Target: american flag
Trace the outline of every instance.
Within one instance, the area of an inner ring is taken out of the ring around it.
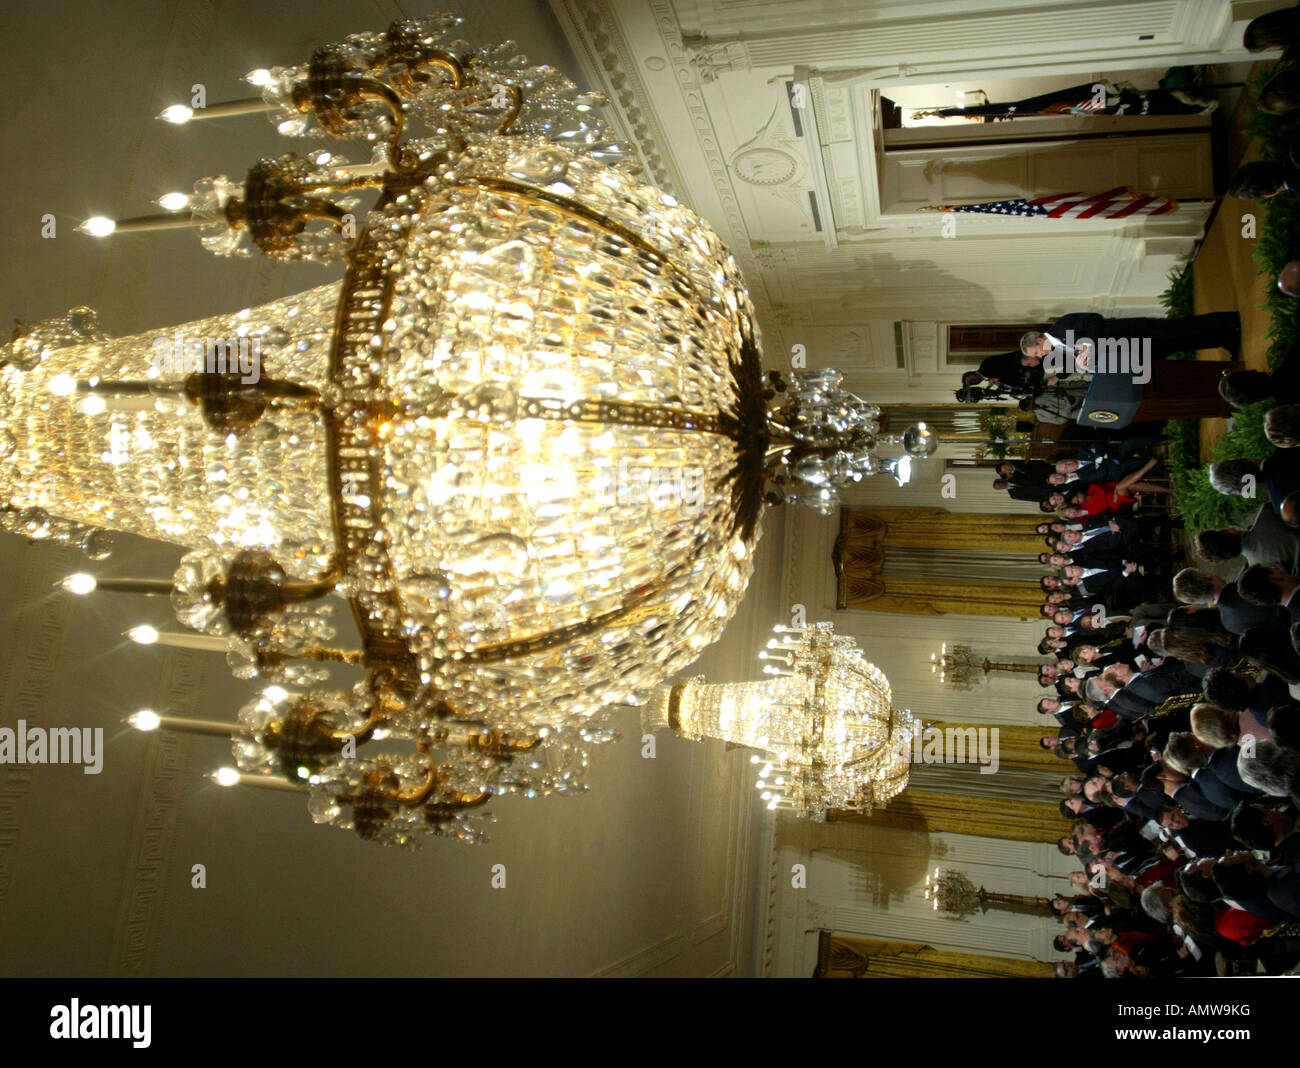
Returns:
[[[1163,215],[1178,210],[1177,201],[1171,198],[1138,192],[1128,187],[1119,187],[1100,193],[1070,193],[1030,199],[1021,198],[963,205],[937,205],[929,210],[1057,219],[1118,219],[1138,215]]]

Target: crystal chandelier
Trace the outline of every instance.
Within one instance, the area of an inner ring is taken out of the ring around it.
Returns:
[[[305,65],[252,72],[263,98],[163,113],[173,123],[265,111],[283,135],[361,142],[371,154],[359,163],[324,149],[258,161],[242,184],[217,175],[163,204],[189,214],[86,221],[91,236],[189,225],[210,252],[342,264],[346,277],[285,299],[127,338],[108,337],[89,308],[21,329],[0,354],[0,529],[80,547],[94,561],[111,554],[111,529],[175,543],[189,549],[172,580],[74,575],[64,585],[72,592],[167,593],[184,632],[134,628],[134,640],[225,652],[235,675],[271,684],[228,725],[242,782],[305,789],[313,818],[388,844],[414,845],[425,834],[481,839],[484,803],[505,792],[534,796],[583,789],[589,746],[613,738],[600,714],[684,668],[720,635],[746,590],[763,506],[789,495],[824,508],[823,490],[871,473],[874,409],[805,376],[788,404],[768,410],[786,383],[762,372],[753,309],[734,262],[716,234],[690,210],[634,177],[637,168],[592,111],[603,103],[548,67],[530,67],[511,41],[476,50],[454,37],[459,18],[410,19],[318,49]],[[216,733],[222,726],[149,715],[135,725]],[[340,646],[333,597],[347,601],[356,640]],[[330,681],[346,670],[363,677],[350,689]]]
[[[939,446],[938,436],[922,422],[911,425],[900,435],[879,436],[881,408],[842,388],[844,376],[832,368],[794,373],[789,387],[779,373],[768,373],[776,391],[789,394],[768,418],[774,439],[767,471],[768,484],[779,491],[769,499],[800,502],[820,514],[832,515],[840,508],[840,491],[866,478],[880,473],[892,475],[902,486],[911,479],[913,459],[927,459]],[[904,456],[881,460],[874,451],[879,441],[904,447]]]
[[[756,786],[769,809],[789,811],[822,822],[830,808],[866,813],[902,792],[909,780],[913,722],[910,712],[892,709],[889,682],[879,669],[867,661],[852,638],[834,635],[831,623],[818,623],[806,628],[777,627],[767,649],[759,654],[768,680],[733,684],[708,684],[702,677],[659,689],[643,710],[642,725],[647,732],[667,727],[689,739],[711,738],[764,751],[750,760],[761,765]]]

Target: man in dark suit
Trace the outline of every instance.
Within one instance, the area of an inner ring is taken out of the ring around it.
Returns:
[[[1169,320],[1141,318],[1108,320],[1096,314],[1084,313],[1063,316],[1047,331],[1029,332],[1022,337],[1021,348],[1026,360],[1045,369],[1047,388],[1067,388],[1082,380],[1087,389],[1095,372],[1119,376],[1141,385],[1141,400],[1134,421],[1154,421],[1230,414],[1230,408],[1217,391],[1223,368],[1217,361],[1181,361],[1171,364],[1167,358],[1185,350],[1224,347],[1235,356],[1241,340],[1238,313],[1229,312]]]
[[[1222,626],[1232,634],[1241,635],[1250,627],[1289,626],[1290,620],[1287,611],[1279,606],[1262,606],[1250,604],[1240,595],[1235,582],[1228,582],[1216,575],[1187,568],[1179,572],[1173,579],[1173,591],[1176,598],[1186,604],[1217,606]]]
[[[1075,563],[1068,564],[1063,570],[1063,585],[1076,589],[1086,597],[1108,596],[1122,592],[1131,592],[1140,599],[1130,602],[1134,605],[1140,603],[1157,590],[1149,590],[1144,576],[1140,575],[1135,561],[1123,561],[1119,568],[1088,567]]]
[[[1125,563],[1133,558],[1122,551],[1113,549],[1090,549],[1086,544],[1068,553],[1060,554],[1050,554],[1047,560],[1041,561],[1049,565],[1062,568],[1072,565],[1076,565],[1085,569],[1101,569],[1111,571],[1121,571]]]
[[[1235,839],[1226,821],[1191,820],[1179,806],[1172,806],[1161,811],[1159,821],[1162,827],[1168,831],[1172,840],[1188,858],[1219,857],[1229,850],[1241,848],[1241,844]]]
[[[1289,508],[1284,502],[1290,497],[1300,491],[1300,450],[1292,448],[1277,450],[1262,462],[1261,467],[1272,505],[1277,514],[1289,522],[1294,520],[1294,505]]]
[[[1045,374],[1031,361],[1026,363],[1020,351],[999,354],[985,358],[978,367],[979,374],[985,378],[1012,388],[1019,388],[1032,392],[1042,388]]]
[[[1293,574],[1300,570],[1300,531],[1284,523],[1275,512],[1271,503],[1264,503],[1246,529],[1224,528],[1203,531],[1196,536],[1195,544],[1198,555],[1207,560],[1219,562],[1230,560],[1239,555],[1245,557],[1247,564],[1278,568]]]
[[[1084,547],[1090,550],[1127,550],[1135,544],[1140,536],[1141,528],[1137,521],[1128,516],[1116,516],[1108,520],[1105,527],[1096,527],[1087,531],[1076,531],[1066,530],[1058,540],[1058,551],[1073,553]]]
[[[1148,451],[1159,442],[1159,438],[1135,438],[1116,445],[1088,444],[1079,449],[1076,458],[1057,461],[1055,468],[1056,473],[1065,475],[1070,482],[1087,483],[1098,481],[1120,481],[1126,475],[1141,468],[1145,462],[1145,456],[1136,454]]]
[[[1065,642],[1063,653],[1069,656],[1069,651],[1081,644],[1090,644],[1107,643],[1117,637],[1125,637],[1126,624],[1122,621],[1117,621],[1102,628],[1089,629],[1083,628],[1068,630],[1066,626],[1054,624],[1048,628],[1048,637],[1059,638]]]
[[[1035,483],[1041,484],[1046,482],[1048,476],[1054,472],[1055,468],[1053,464],[1045,460],[1023,459],[1001,461],[994,470],[997,477],[1014,484]]]
[[[1107,703],[1121,718],[1132,719],[1152,714],[1169,698],[1186,695],[1201,696],[1201,683],[1185,669],[1181,662],[1173,658],[1167,658],[1161,665],[1136,674],[1126,664],[1112,664],[1101,674],[1104,685],[1123,687],[1112,694]]]
[[[1242,598],[1252,605],[1265,608],[1279,606],[1287,612],[1291,625],[1300,623],[1300,596],[1295,596],[1300,584],[1300,578],[1283,570],[1258,565],[1247,568],[1235,581]]]
[[[1096,363],[1088,360],[1088,356],[1106,358],[1114,343],[1124,341],[1126,351],[1130,342],[1150,343],[1150,356],[1161,359],[1180,352],[1222,347],[1235,355],[1240,345],[1240,322],[1237,312],[1223,312],[1173,319],[1140,318],[1108,319],[1096,313],[1073,313],[1060,317],[1047,331],[1025,334],[1021,341],[1021,353],[1036,367],[1058,346],[1078,361],[1082,369],[1093,372],[1097,369]]]
[[[1240,751],[1240,746],[1227,746],[1213,750],[1209,757],[1207,766],[1200,774],[1212,774],[1221,782],[1239,794],[1249,797],[1259,797],[1263,793],[1249,784],[1241,777],[1237,764]]]
[[[1021,501],[1031,501],[1035,502],[1043,500],[1050,491],[1050,487],[1043,483],[1025,482],[1017,482],[1000,478],[993,481],[993,488],[1006,491],[1011,499]]]
[[[1283,404],[1300,402],[1300,339],[1292,341],[1280,365],[1269,372],[1250,370],[1240,371],[1226,376],[1220,385],[1220,393],[1234,408],[1241,409],[1252,403],[1272,397]]]
[[[1260,489],[1265,491],[1276,515],[1287,524],[1300,523],[1300,506],[1297,502],[1297,496],[1300,492],[1300,449],[1280,448],[1268,457],[1262,465],[1249,458],[1237,458],[1215,462],[1209,465],[1207,472],[1211,486],[1221,494],[1254,498]]]
[[[1194,820],[1220,821],[1232,810],[1217,805],[1206,797],[1198,785],[1187,776],[1169,767],[1157,764],[1148,768],[1143,777],[1159,782],[1165,796]]]
[[[1126,688],[1129,692],[1149,701],[1157,707],[1171,696],[1193,692],[1201,694],[1201,681],[1189,672],[1183,662],[1173,657],[1168,657],[1158,666],[1136,674],[1122,665],[1114,665],[1110,670],[1118,677],[1129,676]]]

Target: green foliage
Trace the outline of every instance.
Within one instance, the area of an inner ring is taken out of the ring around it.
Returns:
[[[1274,280],[1288,261],[1300,257],[1300,198],[1295,191],[1285,190],[1270,198],[1256,202],[1258,236],[1253,256],[1265,279]],[[1252,108],[1246,129],[1247,135],[1260,143],[1260,158],[1269,161],[1285,161],[1294,146],[1300,147],[1300,111],[1280,116],[1269,115]],[[1270,313],[1268,365],[1275,368],[1297,334],[1300,302],[1280,292],[1275,285],[1269,285],[1265,306]],[[1272,72],[1271,66],[1250,79],[1249,90],[1254,97]]]
[[[1170,424],[1165,433],[1170,445],[1169,463],[1176,506],[1190,535],[1208,528],[1242,525],[1257,510],[1259,502],[1220,494],[1210,486],[1206,467],[1199,464],[1199,433],[1196,422],[1188,420]],[[1213,450],[1213,460],[1247,457],[1261,462],[1275,449],[1263,433],[1263,417],[1275,402],[1266,400],[1247,407],[1234,416],[1229,431]]]
[[[1200,462],[1199,421],[1190,419],[1168,421],[1164,435],[1169,445],[1168,465],[1170,470],[1172,487],[1175,492],[1174,504],[1189,526],[1188,513],[1199,514],[1205,512],[1206,506],[1201,500],[1201,487],[1212,493]],[[1193,314],[1193,298],[1192,287],[1193,265],[1189,264],[1182,272],[1170,272],[1170,287],[1161,295],[1160,302],[1169,318],[1187,317]],[[1195,352],[1188,351],[1175,354],[1170,359],[1195,359]]]
[[[1169,277],[1170,285],[1161,295],[1159,299],[1167,318],[1180,318],[1189,317],[1194,314],[1193,293],[1193,264],[1189,263],[1181,272],[1171,271]],[[1195,351],[1184,351],[1170,355],[1168,359],[1187,360],[1195,358]]]
[[[979,417],[981,428],[988,436],[988,442],[980,445],[977,450],[979,459],[991,458],[999,462],[1008,458],[1012,438],[1015,432],[1015,421],[1008,416],[981,411]]]
[[[1258,502],[1218,494],[1209,484],[1207,471],[1199,457],[1199,422],[1192,420],[1170,422],[1166,428],[1174,503],[1189,534],[1208,528],[1240,525],[1256,510]],[[1253,257],[1265,279],[1275,279],[1288,261],[1300,257],[1300,194],[1288,190],[1256,203],[1257,239]],[[1214,448],[1213,460],[1247,457],[1262,461],[1274,451],[1263,432],[1263,415],[1274,403],[1266,400],[1235,414],[1228,432]],[[1259,143],[1261,160],[1285,161],[1295,145],[1300,158],[1300,111],[1281,116],[1269,115],[1252,108],[1245,134]],[[1276,367],[1300,330],[1300,302],[1269,285],[1265,306],[1270,313],[1268,364]],[[1160,299],[1169,316],[1193,314],[1189,268],[1182,276],[1171,276],[1171,286]],[[1270,66],[1251,76],[1248,89],[1253,99],[1274,71]]]

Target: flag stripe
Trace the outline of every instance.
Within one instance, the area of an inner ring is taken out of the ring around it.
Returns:
[[[939,205],[938,210],[1026,217],[1062,219],[1123,219],[1138,215],[1163,215],[1177,210],[1177,200],[1150,193],[1140,193],[1128,187],[1117,187],[1105,191],[1093,193],[1072,192],[1028,199],[1020,198],[964,205]]]

